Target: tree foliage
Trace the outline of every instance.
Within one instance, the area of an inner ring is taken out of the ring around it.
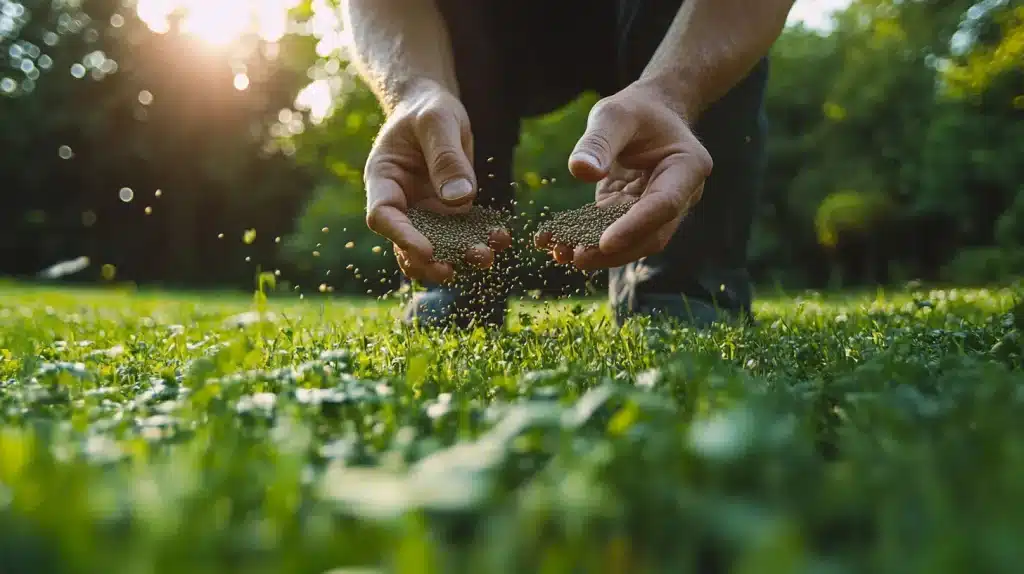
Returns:
[[[364,227],[362,167],[383,116],[372,95],[350,69],[346,54],[327,38],[295,32],[274,45],[248,38],[232,56],[202,50],[176,32],[155,35],[116,0],[92,0],[81,5],[45,0],[3,1],[0,31],[0,138],[5,208],[0,213],[0,259],[3,272],[23,274],[80,254],[118,267],[120,277],[141,281],[251,285],[258,268],[280,268],[290,281],[312,288],[324,283],[347,292],[383,291],[394,285],[396,270],[383,241]],[[857,0],[836,15],[830,34],[791,26],[774,45],[768,98],[769,162],[750,247],[752,272],[759,282],[814,287],[918,278],[972,280],[970,260],[1005,262],[975,265],[1016,275],[1024,241],[1024,121],[1024,78],[1021,53],[1024,10],[1007,0]],[[597,97],[588,93],[558,111],[524,122],[514,172],[519,211],[528,219],[589,201],[594,190],[570,177],[565,162]],[[304,2],[293,13],[298,24],[326,16],[332,9],[330,2]],[[524,274],[542,280],[536,256]],[[254,243],[240,241],[245,229],[258,230]],[[134,191],[131,203],[118,198],[123,187]],[[244,91],[233,85],[242,73],[250,84]]]

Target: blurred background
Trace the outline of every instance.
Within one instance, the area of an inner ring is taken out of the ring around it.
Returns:
[[[122,282],[185,289],[252,289],[258,272],[279,270],[282,281],[308,292],[325,283],[336,293],[381,294],[397,286],[396,266],[384,243],[363,224],[362,165],[383,116],[369,92],[348,70],[336,2],[321,0],[0,0],[0,276],[31,277],[59,262],[84,258],[65,281]],[[1011,0],[799,0],[788,29],[776,45],[769,95],[770,161],[751,245],[752,272],[759,284],[788,288],[839,288],[917,280],[963,284],[999,282],[1024,273],[1024,8]],[[575,184],[564,166],[595,99],[589,95],[558,112],[526,123],[518,151],[516,176],[522,211],[534,217],[542,206],[563,210],[592,200],[592,186]],[[556,291],[581,277],[541,267],[537,257],[520,269],[528,288],[539,288],[546,279]]]

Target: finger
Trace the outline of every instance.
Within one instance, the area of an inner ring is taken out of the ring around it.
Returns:
[[[399,248],[395,248],[395,252],[397,261],[402,272],[410,279],[431,283],[440,284],[444,283],[451,279],[454,274],[454,271],[450,264],[439,262],[419,259],[414,255]]]
[[[442,202],[448,205],[457,205],[470,204],[475,197],[477,185],[474,170],[470,159],[471,137],[468,124],[462,121],[454,110],[438,107],[425,109],[417,116],[416,131],[432,184]]]
[[[367,226],[377,234],[391,241],[400,248],[415,255],[418,259],[429,260],[433,255],[433,248],[425,236],[414,227],[404,212],[406,204],[404,193],[395,180],[380,178],[370,178],[367,183],[368,202],[366,220]]]
[[[570,263],[573,259],[573,248],[564,244],[556,244],[552,250],[552,254],[556,262],[560,264],[565,264]]]
[[[499,228],[491,231],[489,235],[489,247],[496,252],[500,252],[511,247],[513,241],[510,233],[505,228]]]
[[[468,264],[484,269],[491,267],[494,260],[494,253],[489,247],[481,243],[474,245],[467,249],[464,259]]]
[[[624,252],[605,253],[600,248],[578,249],[574,252],[572,261],[575,266],[584,271],[591,271],[622,266],[661,251],[663,244],[660,237],[651,237],[642,244]]]
[[[646,191],[629,211],[612,224],[603,234],[600,241],[601,251],[606,253],[623,252],[630,250],[632,246],[642,243],[664,225],[680,217],[692,204],[694,197],[699,197],[708,172],[699,160],[689,154],[676,154],[665,159],[652,175]]]
[[[534,239],[535,246],[539,249],[546,250],[551,246],[553,235],[550,231],[542,231],[535,234]]]
[[[614,161],[633,136],[636,128],[634,116],[617,99],[606,99],[597,103],[589,113],[586,131],[577,143],[570,157],[569,168],[573,176],[581,180],[595,183],[608,176]]]

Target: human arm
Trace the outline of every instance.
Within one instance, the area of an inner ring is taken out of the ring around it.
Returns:
[[[719,99],[740,82],[769,51],[783,29],[794,0],[684,0],[668,31],[638,80],[637,84],[662,93],[665,101],[688,122],[693,123],[708,106]]]
[[[766,54],[782,30],[794,0],[685,0],[660,44],[639,78],[620,92],[597,102],[588,119],[587,128],[570,157],[569,170],[579,179],[598,183],[598,204],[640,196],[640,200],[603,234],[598,249],[572,251],[572,246],[552,245],[550,236],[537,236],[538,247],[551,250],[556,260],[565,263],[571,261],[584,270],[618,266],[658,252],[667,245],[685,213],[699,201],[714,162],[691,129],[703,112],[740,82]],[[615,176],[629,172],[628,182]]]
[[[452,265],[433,261],[433,245],[411,224],[405,212],[411,207],[421,207],[442,213],[459,213],[469,208],[476,194],[476,179],[472,163],[473,139],[467,112],[460,101],[451,45],[445,24],[434,0],[345,0],[342,7],[344,23],[350,34],[350,55],[360,76],[374,92],[388,118],[376,138],[363,173],[367,192],[367,225],[375,232],[393,242],[399,264],[407,277],[441,283],[452,277]],[[467,262],[487,267],[493,262],[493,252],[507,248],[512,242],[506,230],[491,233],[490,244],[471,247],[466,256]]]
[[[441,88],[458,98],[458,88],[450,39],[444,22],[435,0],[345,0],[342,5],[344,27],[350,32],[350,55],[360,75],[376,95],[386,114],[390,115],[401,101],[408,99],[418,91]]]

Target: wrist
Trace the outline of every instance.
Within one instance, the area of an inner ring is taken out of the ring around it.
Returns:
[[[697,90],[692,87],[697,83],[689,81],[679,74],[644,73],[633,85],[637,89],[642,91],[663,104],[689,125],[695,124],[704,109],[704,103]]]
[[[392,82],[388,90],[389,97],[388,108],[389,113],[402,104],[408,104],[439,93],[446,93],[458,96],[456,87],[453,82],[440,81],[426,76],[418,76],[406,78]]]

